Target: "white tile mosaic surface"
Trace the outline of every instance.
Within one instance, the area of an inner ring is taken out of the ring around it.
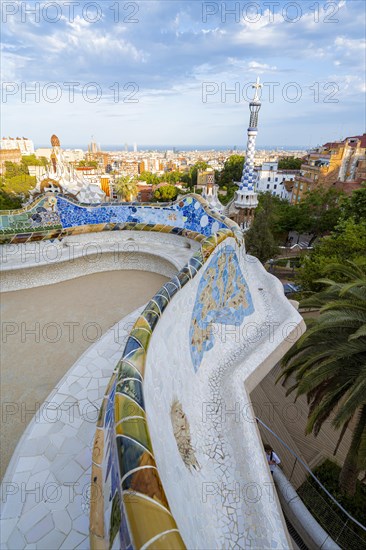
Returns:
[[[266,272],[260,263],[253,258],[242,256],[239,262],[253,300],[254,310],[240,325],[215,324],[212,328],[215,340],[214,346],[204,352],[201,364],[195,373],[190,351],[190,329],[197,290],[205,269],[173,298],[155,329],[148,349],[144,388],[147,417],[158,469],[171,510],[187,548],[234,548],[283,549],[291,547],[271,476],[265,458],[249,397],[249,390],[264,377],[301,333],[302,319],[296,310],[284,297],[281,283]],[[177,399],[180,403],[189,423],[191,442],[199,468],[188,468],[184,463],[178,449],[171,420],[171,406]],[[297,336],[290,335],[291,330],[296,330]],[[179,324],[174,321],[179,314]]]
[[[66,237],[61,241],[55,240],[13,245],[0,245],[0,251],[1,291],[7,291],[16,290],[56,283],[83,275],[99,272],[123,269],[128,270],[138,270],[154,272],[171,277],[188,262],[189,258],[199,249],[199,243],[176,235],[137,231],[117,231],[113,232],[91,233]]]
[[[214,346],[206,351],[196,373],[191,360],[190,329],[197,289],[204,270],[176,295],[167,308],[154,331],[148,351],[144,389],[149,427],[158,468],[173,516],[188,548],[210,549],[223,548],[290,548],[286,528],[265,459],[249,399],[249,392],[268,372],[293,341],[287,336],[301,324],[301,317],[285,298],[279,281],[268,275],[256,259],[241,255],[240,265],[251,292],[255,309],[240,326],[216,333]],[[13,456],[2,485],[1,528],[1,548],[8,550],[18,548],[89,549],[89,501],[91,454],[97,416],[106,386],[123,350],[126,334],[122,327],[130,328],[140,310],[123,319],[116,331],[115,326],[84,354],[60,382],[27,428]],[[134,254],[144,259],[140,269],[167,271],[181,268],[199,245],[185,239],[169,235],[127,232],[123,236],[110,233],[94,236],[101,239],[102,257],[95,271],[131,267],[124,250],[119,268],[111,258],[113,253],[109,247],[122,239],[135,247]],[[80,262],[69,263],[64,250],[52,280],[47,279],[47,262],[22,261],[22,252],[18,248],[5,268],[5,290],[12,290],[56,282],[80,275]],[[171,404],[179,400],[189,423],[191,441],[199,468],[188,470],[179,454],[170,417]],[[91,238],[91,234],[67,239],[68,244],[75,238],[76,257],[82,261],[84,246]],[[260,337],[252,338],[247,330],[249,326],[260,328]],[[15,284],[11,275],[16,269],[20,276]],[[235,239],[228,239],[235,248]]]
[[[71,550],[78,548],[85,550],[89,548],[89,496],[92,446],[95,433],[95,425],[100,404],[111,375],[123,351],[128,330],[141,312],[141,308],[126,317],[111,329],[95,344],[84,353],[55,388],[27,428],[15,451],[2,483],[1,522],[1,548],[12,550],[36,548],[49,550],[60,549]]]
[[[84,353],[55,388],[27,428],[17,446],[2,483],[0,544],[3,549],[33,548],[57,549],[89,548],[89,495],[91,468],[91,454],[98,411],[113,370],[122,354],[127,334],[142,308],[120,321]],[[171,276],[184,265],[200,244],[178,236],[134,231],[97,233],[67,237],[62,241],[32,243],[20,245],[5,245],[1,247],[2,291],[15,290],[54,283],[95,272],[122,269],[140,269]],[[89,261],[97,254],[98,261]]]

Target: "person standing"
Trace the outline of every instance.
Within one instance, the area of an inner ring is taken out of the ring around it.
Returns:
[[[268,464],[272,475],[277,465],[281,463],[281,461],[277,454],[273,451],[272,447],[268,444],[264,444],[264,448]]]

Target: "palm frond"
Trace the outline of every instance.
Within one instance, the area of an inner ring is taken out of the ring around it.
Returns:
[[[323,285],[323,289],[301,301],[300,307],[318,308],[319,316],[306,320],[307,330],[283,358],[281,365],[281,372],[276,380],[291,381],[291,385],[287,390],[287,395],[294,392],[296,397],[306,395],[309,406],[308,420],[306,431],[317,435],[325,421],[334,413],[333,426],[341,431],[334,453],[336,453],[347,427],[359,410],[363,411],[354,432],[350,452],[360,457],[360,464],[366,462],[366,390],[366,259],[358,263],[347,261],[343,264],[330,264],[325,270],[326,277],[318,281]],[[332,277],[340,279],[345,282],[335,282]]]
[[[362,337],[366,337],[366,324],[365,324],[358,328],[358,329],[356,332],[349,336],[349,341],[355,339],[361,338]]]

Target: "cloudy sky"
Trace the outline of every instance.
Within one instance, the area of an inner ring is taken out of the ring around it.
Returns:
[[[365,2],[361,0],[309,1],[212,1],[208,2],[180,0],[110,1],[88,2],[81,0],[28,2],[3,0],[2,5],[2,135],[31,137],[37,146],[48,144],[50,135],[56,132],[64,146],[76,145],[85,146],[93,135],[102,146],[113,144],[222,145],[244,147],[248,122],[248,100],[253,92],[249,86],[259,76],[264,84],[257,145],[312,145],[364,132],[365,54]]]

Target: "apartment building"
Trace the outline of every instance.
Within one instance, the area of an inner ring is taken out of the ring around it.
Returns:
[[[295,178],[299,176],[301,170],[278,170],[278,161],[275,162],[265,162],[256,170],[257,176],[256,188],[257,192],[269,192],[273,195],[277,196],[282,199],[290,201],[293,185],[294,187]]]
[[[33,141],[25,137],[19,138],[20,137],[14,138],[9,137],[5,138],[5,137],[0,140],[0,149],[5,150],[12,150],[17,149],[21,151],[21,155],[31,155],[35,153]]]
[[[295,204],[300,202],[306,193],[318,187],[329,188],[333,186],[346,192],[350,190],[359,187],[364,179],[365,174],[366,146],[366,134],[349,137],[342,141],[330,142],[309,152],[306,157],[304,162],[301,167],[300,174],[296,177],[291,198],[291,202]]]

